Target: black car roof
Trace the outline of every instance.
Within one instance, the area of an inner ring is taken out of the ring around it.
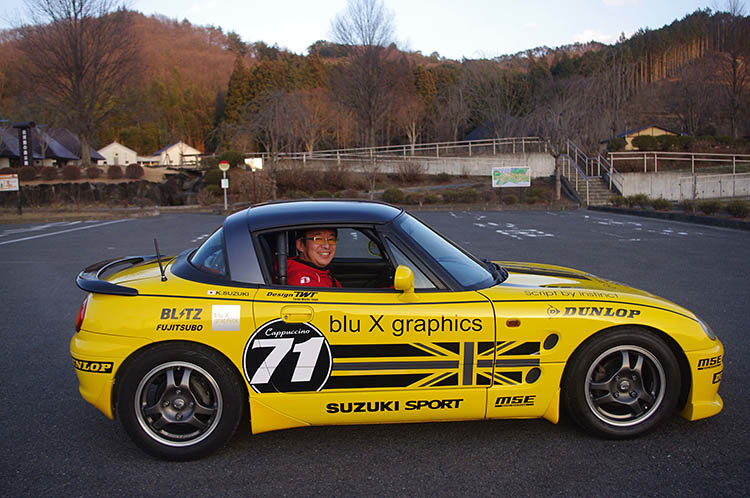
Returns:
[[[402,213],[403,209],[379,202],[351,200],[304,200],[266,203],[251,207],[246,210],[246,223],[253,231],[279,227],[298,225],[365,223],[387,223]]]

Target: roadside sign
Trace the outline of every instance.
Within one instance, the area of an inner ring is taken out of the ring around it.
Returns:
[[[259,170],[263,168],[263,159],[264,158],[261,157],[257,158],[245,158],[244,163],[248,166],[254,171]]]
[[[19,182],[17,174],[2,174],[0,177],[0,191],[19,191]]]
[[[492,187],[530,187],[531,182],[530,171],[529,167],[497,167],[492,169]]]
[[[221,188],[224,189],[228,189],[229,187],[229,180],[228,178],[225,178],[221,179]]]
[[[225,172],[225,171],[229,170],[230,166],[229,162],[225,160],[224,160],[218,163],[218,165],[220,170]]]

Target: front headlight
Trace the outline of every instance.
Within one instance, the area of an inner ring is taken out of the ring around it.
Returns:
[[[698,318],[698,321],[707,337],[712,340],[716,340],[717,338],[716,334],[713,331],[709,325],[702,320],[703,319]]]

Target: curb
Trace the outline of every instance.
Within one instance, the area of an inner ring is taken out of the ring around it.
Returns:
[[[650,218],[690,223],[718,227],[750,231],[750,221],[747,221],[734,218],[726,218],[711,216],[691,214],[682,212],[665,212],[603,206],[589,206],[588,210],[645,217]]]

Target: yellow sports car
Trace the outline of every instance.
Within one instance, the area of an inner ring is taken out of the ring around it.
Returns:
[[[644,434],[676,411],[690,421],[714,415],[723,408],[718,389],[721,378],[723,346],[708,326],[690,311],[657,296],[576,270],[540,264],[479,261],[401,209],[382,203],[358,201],[302,201],[262,204],[233,214],[199,247],[168,258],[158,254],[100,262],[79,273],[76,284],[88,293],[81,307],[70,349],[82,396],[111,419],[118,418],[138,447],[165,459],[182,460],[204,456],[228,442],[248,408],[253,433],[301,426],[513,418],[544,418],[556,424],[563,408],[588,432],[607,438],[627,438]]]

